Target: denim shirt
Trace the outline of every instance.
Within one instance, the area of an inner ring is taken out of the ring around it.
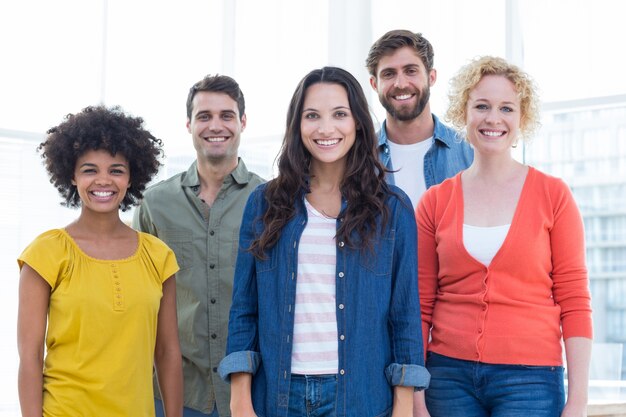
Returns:
[[[424,156],[424,177],[427,188],[440,183],[470,166],[473,160],[473,150],[467,142],[453,129],[440,122],[438,118],[433,114],[434,128],[434,143]],[[387,169],[393,170],[386,128],[386,121],[384,121],[378,134],[378,147],[380,160]],[[391,172],[386,175],[387,181],[391,184],[395,184],[393,173]]]
[[[339,368],[336,410],[338,416],[386,416],[391,414],[393,386],[409,386],[419,390],[427,388],[430,376],[424,365],[417,280],[417,236],[415,218],[409,198],[398,187],[390,186],[393,192],[386,200],[390,217],[382,231],[379,217],[376,236],[372,240],[372,249],[351,249],[342,241],[336,242],[336,308]],[[219,365],[219,375],[227,381],[234,372],[253,373],[252,396],[254,408],[259,417],[287,416],[294,323],[298,244],[307,221],[306,210],[303,201],[304,193],[298,198],[295,215],[284,227],[277,243],[266,252],[266,260],[258,260],[246,249],[263,228],[261,217],[266,212],[265,185],[260,185],[250,197],[244,212],[240,235],[240,245],[236,267],[226,356]]]

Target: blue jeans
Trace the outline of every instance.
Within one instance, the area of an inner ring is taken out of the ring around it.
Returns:
[[[183,412],[183,417],[219,417],[218,413],[216,407],[211,414],[205,414],[199,411],[190,408],[184,407]],[[155,398],[155,405],[156,417],[165,417],[163,409],[163,404],[161,400]]]
[[[535,366],[488,364],[456,359],[429,352],[427,358],[426,366],[431,375],[430,387],[426,391],[426,406],[432,417],[559,417],[563,409],[565,400],[563,366]]]
[[[337,375],[302,375],[292,374],[289,394],[288,417],[332,417],[336,416],[337,381]]]

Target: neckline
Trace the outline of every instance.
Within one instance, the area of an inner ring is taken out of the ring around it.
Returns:
[[[331,221],[331,220],[336,222],[337,218],[330,216],[328,216],[323,213],[319,211],[308,201],[306,197],[304,199],[306,209],[313,215],[324,220]]]
[[[495,264],[501,256],[500,254],[505,251],[511,236],[515,231],[519,222],[518,218],[526,200],[525,195],[535,174],[535,169],[529,165],[528,171],[524,180],[511,222],[505,237],[500,247],[493,257],[487,269]],[[464,220],[464,203],[461,170],[456,177],[458,179],[457,196],[457,200],[460,202],[457,208],[457,242],[463,252],[472,260],[484,266],[486,266],[476,259],[466,250],[464,243],[464,236],[463,229],[465,225]],[[476,228],[481,226],[472,226]]]
[[[512,223],[502,225],[490,226],[478,226],[467,224],[468,223],[463,223],[463,227],[465,227],[482,230],[494,230],[499,229],[510,228],[511,224]]]
[[[143,238],[142,234],[136,231],[135,232],[138,238],[137,242],[137,246],[134,252],[130,255],[128,257],[115,259],[106,259],[96,258],[86,253],[78,244],[65,228],[59,229],[64,236],[68,239],[71,244],[77,251],[82,256],[90,260],[103,263],[108,263],[125,262],[130,261],[137,257],[139,253]]]

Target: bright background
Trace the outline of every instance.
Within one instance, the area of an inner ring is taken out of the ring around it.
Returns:
[[[160,178],[185,169],[195,154],[185,126],[185,103],[188,87],[208,73],[224,73],[237,79],[246,97],[248,124],[242,140],[241,153],[250,168],[269,179],[284,127],[287,104],[298,81],[311,69],[331,64],[343,67],[355,74],[367,92],[373,113],[380,123],[385,115],[369,85],[364,61],[371,43],[389,29],[403,28],[421,32],[433,43],[438,80],[431,90],[433,112],[441,115],[445,111],[448,80],[458,68],[476,55],[501,55],[524,67],[538,81],[544,103],[544,127],[532,144],[520,152],[520,158],[569,181],[585,217],[597,342],[610,343],[599,347],[609,375],[597,375],[598,381],[621,377],[621,343],[626,342],[626,74],[622,42],[626,38],[625,3],[615,0],[522,0],[428,0],[181,0],[174,2],[139,0],[0,0],[0,201],[4,201],[0,216],[0,271],[5,278],[0,300],[0,417],[19,415],[16,383],[17,359],[15,333],[18,270],[15,258],[36,235],[48,229],[65,225],[78,214],[60,206],[57,192],[49,183],[35,149],[48,128],[59,123],[64,115],[92,104],[121,105],[125,110],[144,119],[148,128],[164,141],[167,158]]]

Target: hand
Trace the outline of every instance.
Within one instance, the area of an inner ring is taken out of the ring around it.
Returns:
[[[431,417],[426,407],[425,400],[425,395],[424,391],[418,391],[414,393],[414,396],[413,417]]]
[[[414,387],[396,386],[393,388],[394,392],[393,406],[392,417],[412,417]]]
[[[573,403],[567,402],[562,413],[561,412],[561,417],[587,417],[587,405],[574,405]]]
[[[243,409],[236,409],[232,407],[231,406],[232,417],[257,417],[257,416],[252,407],[247,408]]]
[[[251,391],[252,375],[248,373],[235,373],[231,375],[231,398],[230,405],[232,417],[257,417],[252,404]]]

